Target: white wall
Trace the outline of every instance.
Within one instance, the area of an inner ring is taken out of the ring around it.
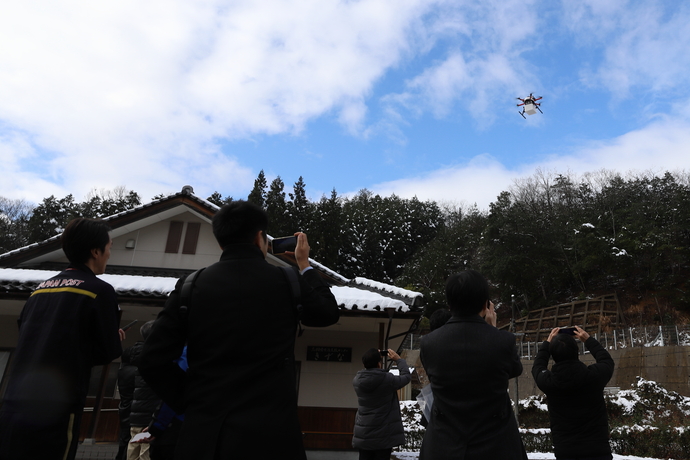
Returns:
[[[295,347],[295,359],[301,362],[300,382],[298,406],[313,407],[357,408],[357,399],[352,384],[353,379],[358,371],[363,368],[361,357],[369,348],[379,348],[379,324],[383,323],[386,329],[389,320],[381,318],[341,318],[339,324],[325,328],[306,328],[303,336],[297,339]],[[352,348],[351,363],[306,361],[307,346],[324,346]],[[407,330],[411,324],[410,320],[394,319],[390,336]],[[389,341],[389,347],[395,350],[400,346],[403,337]]]
[[[217,262],[222,252],[212,233],[212,228],[209,223],[190,212],[185,212],[114,238],[109,263],[115,265],[150,267],[197,269]],[[174,254],[164,253],[169,229],[170,221],[180,221],[185,223],[179,252]],[[196,250],[196,254],[182,254],[181,250],[188,222],[201,222],[201,227]],[[131,239],[136,241],[134,250],[125,248],[126,242]]]

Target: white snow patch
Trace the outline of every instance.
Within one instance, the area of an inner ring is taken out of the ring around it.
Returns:
[[[361,277],[354,278],[354,282],[361,285],[368,286],[375,289],[384,291],[395,295],[412,298],[422,296],[422,294],[418,292],[405,289]]]
[[[353,287],[344,287],[332,286],[331,290],[335,297],[338,305],[350,310],[355,307],[359,310],[372,311],[378,306],[380,311],[386,308],[394,308],[398,311],[407,312],[410,308],[402,301],[393,299],[377,293]],[[145,294],[168,295],[173,291],[178,279],[174,277],[162,277],[127,275],[115,275],[106,274],[97,276],[112,285],[117,292],[139,292]],[[0,268],[0,281],[5,281],[21,283],[39,283],[57,275],[60,271]]]
[[[354,287],[338,286],[332,286],[331,291],[337,299],[338,304],[349,310],[354,309],[372,311],[377,305],[381,311],[386,308],[393,308],[397,311],[409,312],[409,307],[402,301],[390,298],[377,293],[360,289]]]

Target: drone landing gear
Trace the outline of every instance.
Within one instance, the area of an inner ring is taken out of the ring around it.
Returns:
[[[517,112],[524,118],[522,119],[526,119],[526,117],[524,115],[524,111],[520,112]]]

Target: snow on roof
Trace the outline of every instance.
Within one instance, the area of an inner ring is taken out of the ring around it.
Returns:
[[[326,273],[332,277],[341,281],[344,283],[348,283],[350,280],[322,264],[313,260],[313,259],[309,258],[310,265],[322,272]]]
[[[167,296],[174,288],[178,278],[168,277],[158,277],[126,275],[113,275],[105,274],[97,276],[112,285],[118,294],[153,296]],[[11,284],[23,290],[32,290],[41,282],[57,275],[60,271],[44,270],[12,269],[0,269],[0,286],[5,286]]]
[[[422,293],[401,288],[391,285],[371,280],[366,278],[361,277],[357,277],[352,281],[356,284],[369,287],[380,291],[384,291],[395,295],[403,297],[414,298],[423,296]]]
[[[382,311],[386,308],[395,308],[396,311],[405,312],[409,311],[409,307],[404,302],[400,300],[389,298],[377,293],[360,289],[354,287],[338,286],[332,286],[331,290],[335,297],[339,305],[349,310]]]
[[[116,275],[105,274],[97,276],[112,285],[118,294],[123,295],[146,296],[166,296],[173,291],[178,278],[129,275]],[[386,297],[380,294],[352,287],[342,287],[334,286],[330,288],[339,306],[349,310],[376,311],[382,311],[386,308],[394,308],[398,311],[403,312],[409,311],[409,307],[402,301]],[[38,284],[57,275],[60,271],[44,270],[16,269],[0,268],[0,287],[5,288],[11,287],[24,291],[34,290]]]

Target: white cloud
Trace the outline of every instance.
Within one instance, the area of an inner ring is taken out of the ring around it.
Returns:
[[[453,38],[448,54],[408,81],[404,92],[387,96],[382,100],[399,118],[403,109],[416,116],[428,110],[438,118],[444,118],[458,105],[472,116],[481,128],[487,127],[494,120],[495,112],[492,108],[496,102],[525,93],[526,88],[533,89],[540,86],[537,76],[531,71],[533,66],[521,55],[538,37],[540,25],[544,18],[538,17],[537,1],[505,1],[458,2],[448,11],[444,11],[445,17],[431,28],[435,40],[443,40],[450,34]],[[448,26],[450,22],[458,23],[455,28]]]
[[[687,51],[690,46],[690,5],[683,2],[642,2],[589,0],[577,2],[563,1],[563,23],[575,33],[575,37],[583,46],[603,49],[603,55],[596,68],[582,74],[588,83],[602,85],[619,98],[640,96],[638,92],[654,92],[678,90],[685,94],[690,83],[688,72],[690,65],[690,56]]]
[[[569,173],[580,174],[599,171],[605,169],[620,172],[621,174],[650,171],[660,175],[667,171],[675,172],[688,169],[688,156],[690,152],[690,122],[686,119],[665,119],[611,140],[590,142],[575,149],[568,155],[553,155],[535,163],[525,164],[510,170],[494,158],[479,154],[465,165],[453,165],[415,177],[376,184],[369,189],[382,195],[394,194],[409,198],[416,196],[420,199],[462,203],[469,205],[477,204],[480,209],[488,210],[490,203],[494,201],[500,192],[507,191],[516,179],[531,176],[536,170],[553,171],[563,174]]]
[[[200,179],[212,190],[214,184],[236,183],[235,190],[251,188],[251,174],[237,160],[224,158],[213,144],[218,138],[233,139],[264,133],[300,132],[308,120],[333,110],[351,131],[359,130],[367,111],[363,102],[375,82],[408,51],[411,29],[434,3],[422,0],[375,0],[359,2],[329,2],[301,0],[275,2],[227,1],[149,1],[92,2],[67,0],[59,2],[25,1],[6,5],[0,18],[0,42],[13,45],[0,47],[0,132],[3,152],[13,158],[14,173],[44,176],[45,182],[33,190],[24,186],[25,179],[0,186],[0,194],[62,193],[67,188],[77,196],[91,189],[125,185],[145,194],[180,188],[180,182]],[[35,164],[22,152],[28,148],[51,166],[34,171]],[[22,132],[27,133],[24,147],[11,140]]]
[[[0,47],[0,156],[6,176],[0,183],[0,195],[38,200],[51,194],[83,196],[89,191],[123,185],[147,198],[157,193],[176,191],[189,182],[201,196],[219,189],[230,194],[247,193],[257,173],[219,147],[218,142],[285,133],[300,134],[312,119],[331,114],[352,134],[368,139],[385,131],[399,145],[406,144],[405,132],[414,118],[428,111],[441,118],[458,116],[457,108],[472,115],[478,128],[487,129],[497,116],[493,107],[529,90],[542,91],[537,69],[523,56],[539,44],[554,15],[543,14],[544,0],[371,0],[353,1],[293,0],[258,2],[238,0],[88,2],[84,0],[8,2],[0,16],[0,43],[12,45]],[[684,92],[689,85],[690,6],[682,5],[670,12],[666,2],[629,2],[622,0],[564,1],[558,13],[582,48],[601,52],[588,74],[592,82],[622,96],[634,90]],[[470,165],[453,166],[416,181],[424,194],[443,197],[443,187],[430,184],[435,179],[461,199],[488,203],[515,177],[537,167],[531,164],[509,172],[494,160],[480,155]],[[544,161],[566,161],[592,169],[599,166],[620,169],[620,165],[598,159],[594,153],[612,155],[615,149],[631,148],[630,164],[646,162],[645,139],[628,140],[657,129],[657,135],[678,136],[666,146],[673,151],[685,137],[669,123],[658,123],[602,146],[579,149],[569,157]],[[393,73],[396,81],[382,96],[377,84]],[[372,104],[380,103],[381,117],[372,120]],[[462,198],[484,189],[488,199]],[[563,31],[547,29],[562,40]],[[402,188],[410,181],[390,183]]]

